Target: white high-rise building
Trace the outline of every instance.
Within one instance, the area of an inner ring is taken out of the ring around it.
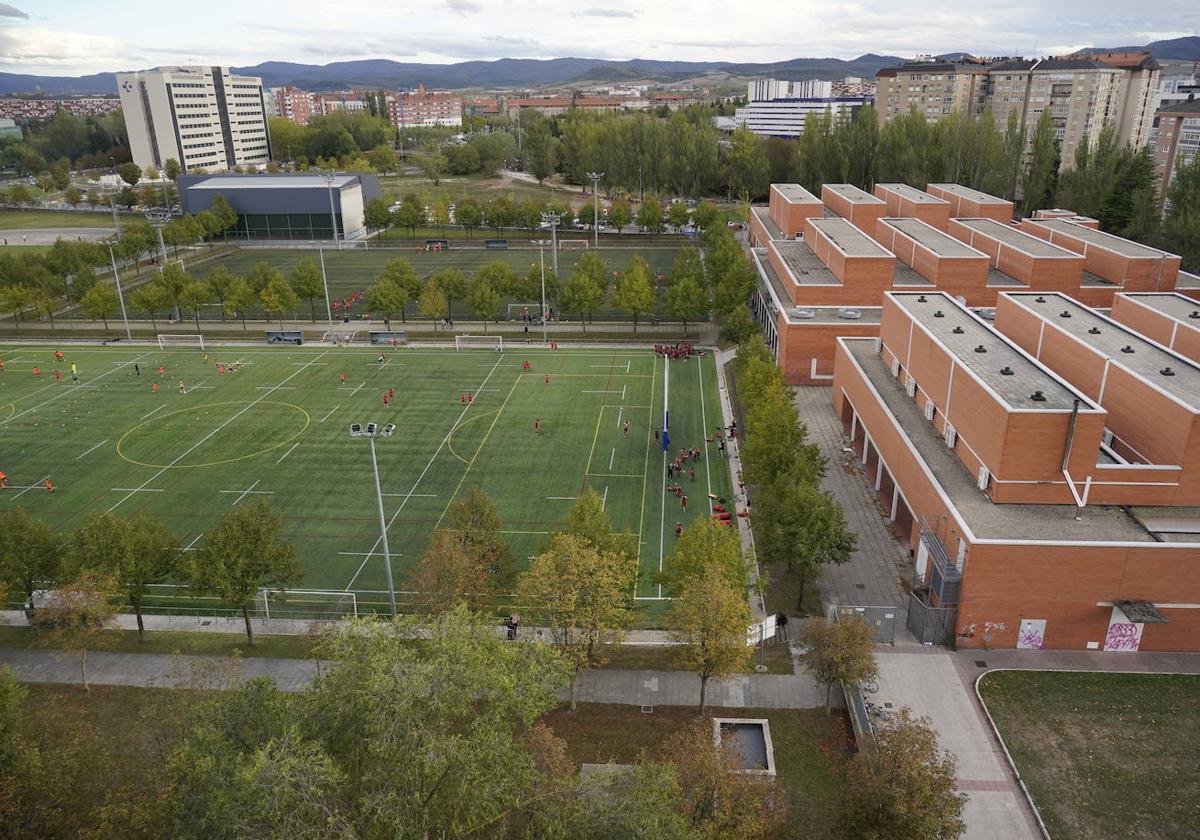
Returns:
[[[270,158],[270,147],[262,82],[260,78],[232,75],[227,67],[191,66],[187,67],[166,67],[134,73],[119,73],[116,78],[134,162],[144,169],[151,165],[161,169],[167,160],[176,159],[185,173],[201,169],[211,172],[224,171],[236,166],[257,166],[266,164]]]
[[[752,102],[767,101],[788,98],[790,93],[791,82],[773,79],[757,79],[748,82],[748,100]]]

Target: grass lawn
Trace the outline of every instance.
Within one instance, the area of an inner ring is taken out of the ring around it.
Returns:
[[[387,247],[368,250],[323,251],[331,297],[347,298],[354,292],[365,292],[378,279],[388,261],[398,257],[407,259],[422,279],[445,268],[455,268],[470,275],[489,262],[503,261],[521,276],[539,264],[539,251],[528,248],[513,250],[451,249],[441,253],[416,253],[409,247]],[[288,275],[302,258],[319,259],[317,250],[282,249],[272,250],[255,248],[238,250],[228,255],[216,257],[193,269],[201,278],[220,265],[235,274],[245,275],[257,263],[266,262]],[[675,247],[652,248],[603,248],[598,252],[612,271],[624,271],[635,255],[641,255],[654,273],[667,273],[679,250]],[[559,252],[559,271],[563,279],[570,276],[574,264],[584,252],[579,249]],[[467,318],[469,310],[464,299],[453,303],[454,317]],[[367,311],[366,301],[361,301],[348,310],[354,318]],[[607,317],[614,311],[606,304],[597,310],[596,317]],[[219,308],[214,304],[202,317],[220,318]],[[300,317],[309,315],[309,303],[302,300],[299,311]],[[323,320],[324,302],[317,300],[317,319]],[[408,307],[410,318],[417,318],[415,300]],[[545,259],[548,270],[553,263],[548,248]]]
[[[547,202],[554,199],[565,202],[569,200],[578,206],[585,200],[577,193],[548,185],[476,174],[476,175],[443,177],[437,185],[427,178],[408,176],[380,176],[379,180],[382,196],[390,202],[398,201],[407,194],[416,193],[426,205],[438,200],[455,203],[469,197],[485,203],[506,194],[517,201],[525,201],[531,198]]]
[[[138,632],[131,630],[112,630],[101,632],[95,650],[110,652],[124,652],[154,654],[286,658],[309,658],[315,640],[303,636],[255,635],[255,644],[248,647],[244,634],[231,633],[172,631],[147,631],[145,643],[138,642]],[[42,648],[41,642],[46,637],[32,628],[23,626],[0,626],[0,648]]]
[[[1200,821],[1200,771],[1195,760],[1200,751],[1200,676],[1049,672],[1001,671],[986,674],[980,685],[981,694],[1053,838],[1195,838]]]
[[[0,210],[0,230],[48,228],[103,227],[112,227],[112,212],[81,212],[38,210]]]
[[[788,710],[768,709],[719,709],[714,716],[764,718],[769,719],[777,769],[777,781],[791,793],[795,824],[805,827],[797,836],[819,838],[834,837],[834,823],[845,762],[850,758],[851,740],[848,724],[843,716],[826,717],[821,709]],[[563,706],[544,719],[555,733],[567,742],[569,756],[574,763],[632,763],[644,752],[653,754],[665,741],[697,719],[696,709],[657,706],[652,714],[642,714],[637,707],[581,703],[574,714]]]
[[[50,250],[52,246],[46,245],[0,245],[0,253],[5,253],[10,255],[29,254],[39,254],[44,253]]]
[[[519,567],[562,525],[574,497],[587,485],[602,493],[614,523],[640,537],[638,598],[651,616],[665,604],[651,577],[672,549],[674,525],[709,516],[708,496],[731,497],[728,465],[705,442],[705,433],[722,423],[712,356],[670,363],[669,394],[673,445],[705,448],[686,510],[665,488],[665,460],[653,436],[664,406],[664,361],[647,350],[542,351],[506,344],[506,352],[407,349],[391,352],[381,367],[377,351],[359,349],[255,348],[186,349],[66,347],[66,359],[56,364],[52,345],[5,347],[0,382],[0,460],[11,484],[0,496],[0,507],[21,506],[65,534],[78,526],[90,511],[143,512],[162,521],[187,551],[203,545],[204,535],[229,509],[250,499],[266,499],[281,518],[304,568],[303,590],[270,607],[272,616],[308,617],[346,608],[352,592],[361,612],[386,604],[383,561],[368,443],[347,436],[351,421],[397,424],[396,436],[376,443],[393,569],[403,604],[405,574],[423,552],[429,532],[444,521],[450,505],[475,485],[494,500]],[[180,586],[166,585],[155,595],[158,608],[212,613],[224,606],[212,599],[197,599]],[[51,371],[79,367],[81,385],[53,379]],[[243,363],[238,373],[218,373],[216,361]],[[397,390],[394,405],[384,410],[381,397],[390,388]],[[40,484],[48,476],[57,490],[48,494]],[[533,434],[533,419],[541,419],[543,435]]]

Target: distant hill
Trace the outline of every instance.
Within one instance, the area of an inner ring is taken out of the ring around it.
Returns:
[[[1077,54],[1089,54],[1107,52],[1129,52],[1147,50],[1153,54],[1157,59],[1176,61],[1200,61],[1200,37],[1194,36],[1188,36],[1174,39],[1156,41],[1143,46],[1101,47],[1088,48],[1077,51]]]

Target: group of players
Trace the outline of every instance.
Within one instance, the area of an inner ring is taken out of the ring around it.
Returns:
[[[657,344],[653,347],[655,353],[669,360],[685,360],[689,358],[693,355],[698,355],[697,351],[689,343],[683,342],[673,344]]]
[[[70,371],[72,382],[79,383],[77,364],[71,362]],[[54,354],[56,365],[60,364],[64,361],[65,357],[61,350],[56,350]],[[38,365],[34,365],[30,371],[34,377],[40,378],[42,374],[42,370]],[[61,381],[62,377],[62,372],[56,367],[53,371],[53,375],[56,381]],[[0,359],[0,373],[4,373],[5,367],[3,359]]]

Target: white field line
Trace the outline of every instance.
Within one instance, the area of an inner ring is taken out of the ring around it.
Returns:
[[[623,414],[623,407],[619,409],[617,421],[617,427],[619,430],[622,426]]]
[[[364,387],[365,383],[359,383],[359,385],[351,392],[350,396],[352,397],[355,395]]]
[[[14,500],[18,498],[33,489],[44,486],[42,483],[51,476],[48,475],[40,479],[34,484],[27,486],[18,493],[10,497],[10,500]]]
[[[621,399],[623,402],[626,396],[626,386],[627,385],[623,384],[621,394]]]
[[[162,489],[144,488],[110,488],[111,491],[116,492],[122,492],[133,493],[142,492],[157,493],[166,492]]]
[[[468,403],[464,407],[457,419],[448,431],[422,471],[412,485],[395,512],[385,525],[385,530],[391,527],[411,498],[415,495],[415,491],[428,472],[455,430],[474,403]],[[484,388],[504,358],[502,353],[478,387]],[[345,591],[349,591],[370,557],[368,555],[359,567],[345,588]],[[379,548],[382,542],[382,534],[376,540],[370,551],[374,552]]]
[[[277,390],[295,390],[294,386],[283,387],[279,386],[257,386],[256,390],[268,390],[272,391]]]
[[[660,543],[659,571],[661,575],[663,570],[664,556],[665,511],[666,485],[666,477],[667,454],[664,449],[662,460],[662,468],[659,481],[662,488],[662,492],[660,508]],[[662,590],[661,582],[658,586],[658,594],[661,598]]]
[[[292,447],[291,447],[277,460],[277,464],[282,462],[285,459],[301,444],[298,440]]]
[[[399,497],[406,498],[410,497],[415,498],[434,498],[438,497],[438,494],[406,493],[382,493],[381,495],[385,497]]]
[[[574,496],[549,496],[544,498],[548,500],[574,500],[577,498]]]
[[[586,394],[611,394],[619,393],[614,389],[612,390],[586,390],[580,392]]]
[[[203,532],[200,533],[186,546],[179,550],[185,552],[196,550],[194,547],[197,542],[203,537]]]
[[[259,495],[273,495],[275,491],[258,491],[255,489],[262,481],[257,479],[250,487],[245,490],[240,492],[237,499],[233,502],[232,506],[236,506],[244,499],[246,495],[252,494]],[[220,490],[219,493],[228,494],[239,493],[239,490]]]
[[[209,440],[227,426],[252,408],[272,393],[272,391],[266,391],[227,419],[220,425],[187,449],[180,455],[144,482],[138,489],[146,487],[197,448]],[[278,386],[283,385],[307,369],[307,367],[299,367],[296,371],[286,377]],[[109,513],[115,509],[134,494],[130,493],[108,509]],[[317,361],[326,353],[322,354],[312,361]]]
[[[702,437],[706,434],[708,427],[705,411],[704,386],[702,375],[703,357],[698,357],[697,364],[701,406],[702,420]],[[707,452],[707,445],[704,449],[704,458],[708,497],[707,501],[711,512],[713,503],[712,497],[711,475],[709,463],[710,459],[710,452]]]
[[[319,422],[323,423],[326,421],[340,408],[340,404],[331,409],[329,413],[322,418]]]
[[[89,449],[76,458],[77,461],[109,442],[109,438],[104,440]]]
[[[602,512],[605,508],[607,499],[608,491],[608,486],[606,485],[604,489],[602,500]]]
[[[62,389],[59,393],[36,405],[0,422],[1,427],[32,412],[36,411],[46,405],[72,392],[75,389]],[[117,372],[123,367],[127,366],[147,357],[151,353],[146,353],[138,357],[97,376],[96,381]]]
[[[611,450],[610,458],[609,469],[612,470],[615,457],[615,447]]]

